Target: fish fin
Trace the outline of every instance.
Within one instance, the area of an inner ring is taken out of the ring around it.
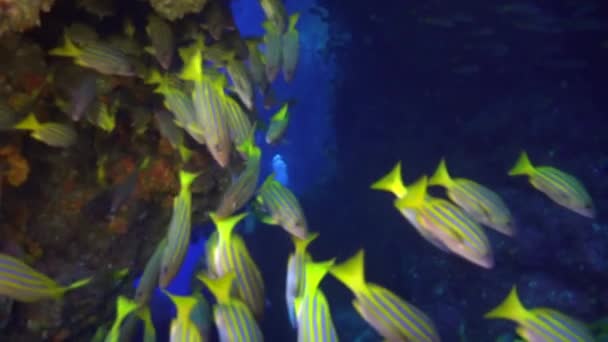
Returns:
[[[30,130],[35,131],[39,130],[42,126],[43,125],[39,122],[34,113],[30,113],[27,117],[20,122],[15,125],[14,127],[15,129],[26,130]]]
[[[319,233],[315,232],[314,233],[310,233],[306,238],[307,239],[301,239],[297,237],[294,235],[291,236],[296,252],[304,252],[309,244],[316,239],[319,235]]]
[[[286,103],[272,116],[271,121],[282,121],[289,117],[289,113],[288,109],[289,105],[290,104]]]
[[[395,200],[394,204],[398,209],[405,208],[413,208],[421,206],[424,202],[427,194],[428,179],[429,178],[425,175],[408,187],[408,190],[406,195],[402,197]]]
[[[149,54],[154,56],[156,53],[156,49],[152,46],[146,46],[145,48],[144,46],[144,51],[148,53]]]
[[[262,23],[262,27],[268,32],[278,32],[278,30],[272,21],[268,20],[267,20]]]
[[[334,264],[336,258],[321,262],[307,262],[304,267],[305,267],[305,282],[304,289],[303,293],[308,294],[313,294],[317,289],[320,283],[325,276],[330,270],[330,269]]]
[[[174,304],[177,310],[177,319],[182,320],[184,319],[189,320],[190,315],[194,307],[196,306],[197,302],[195,298],[188,296],[181,296],[172,294],[167,291],[163,289],[162,290],[171,300]]]
[[[82,287],[90,283],[92,279],[93,278],[89,277],[74,282],[66,287],[65,288],[66,292],[68,290],[72,290],[77,288]]]
[[[76,57],[80,55],[81,51],[72,41],[67,34],[64,34],[64,45],[59,47],[54,48],[49,51],[49,55],[55,56],[70,57]]]
[[[289,16],[289,20],[288,29],[290,31],[295,30],[295,26],[299,20],[300,14],[299,12],[296,12]]]
[[[509,176],[526,175],[531,175],[536,170],[530,161],[526,152],[522,151],[517,161],[513,167],[509,170],[508,174]]]
[[[129,299],[123,296],[119,296],[117,300],[117,312],[116,321],[120,325],[124,318],[137,308],[137,303],[136,305],[135,301]]]
[[[371,189],[391,192],[398,198],[404,197],[408,192],[406,187],[404,186],[401,175],[401,162],[398,162],[390,172],[380,179],[371,185]]]
[[[490,319],[496,319],[494,318],[512,320],[518,322],[525,318],[528,314],[528,312],[521,302],[519,298],[517,293],[516,286],[513,286],[506,299],[500,304],[492,310],[485,314],[483,318]]]
[[[363,249],[360,249],[356,254],[342,263],[331,267],[330,273],[341,282],[352,290],[353,292],[358,293],[365,290],[366,286],[365,280],[364,257],[365,254]]]
[[[178,151],[180,155],[181,160],[184,162],[188,162],[191,158],[193,154],[193,151],[189,149],[182,144],[181,143],[178,147]]]
[[[183,80],[187,80],[197,82],[202,82],[203,78],[203,72],[202,55],[200,50],[196,49],[189,57],[184,63],[184,67],[179,75]]]
[[[179,175],[180,181],[180,185],[182,190],[188,189],[195,180],[200,174],[201,173],[193,173],[182,170]]]
[[[202,273],[197,274],[197,278],[202,281],[213,294],[215,296],[218,303],[224,303],[229,300],[233,282],[236,277],[234,271],[232,271],[227,273],[221,277],[213,279]]]
[[[220,240],[227,241],[230,237],[235,227],[241,220],[245,218],[248,214],[247,212],[237,215],[226,217],[219,217],[214,213],[210,211],[209,215],[216,227]]]
[[[435,172],[429,180],[429,185],[439,185],[447,188],[452,185],[453,181],[447,169],[445,158],[442,158]]]
[[[258,153],[262,153],[259,149],[255,144],[255,133],[257,125],[257,122],[254,122],[248,134],[246,139],[238,146],[236,147],[237,151],[238,151],[248,156],[248,159],[252,157],[252,155],[256,154],[256,148]]]

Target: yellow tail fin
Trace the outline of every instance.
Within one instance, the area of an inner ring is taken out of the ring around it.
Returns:
[[[484,318],[491,319],[506,319],[511,320],[517,322],[521,322],[526,316],[528,312],[519,300],[516,288],[514,285],[513,287],[505,300],[500,304],[492,310],[484,315]]]
[[[213,279],[202,273],[198,274],[197,278],[202,281],[213,294],[216,298],[218,303],[225,303],[229,301],[233,282],[236,276],[234,272],[229,272],[222,276],[223,277]]]
[[[49,54],[53,56],[72,57],[76,57],[80,55],[81,51],[71,40],[68,36],[69,35],[64,34],[64,45],[50,50]]]
[[[310,233],[307,237],[306,239],[301,239],[293,235],[291,236],[294,246],[296,253],[300,253],[304,252],[309,244],[316,239],[319,235],[319,233],[314,232],[316,233]]]
[[[444,158],[442,158],[434,174],[429,180],[429,185],[437,185],[442,186],[448,188],[454,183],[447,169],[447,166]]]
[[[371,185],[371,189],[385,191],[393,193],[396,197],[401,198],[407,194],[407,190],[403,183],[401,176],[401,162],[398,162],[390,172],[379,180],[375,182]]]
[[[219,236],[219,240],[224,241],[228,241],[235,227],[241,220],[245,218],[249,214],[246,212],[241,214],[223,218],[218,217],[215,213],[209,213],[209,215],[216,227]]]
[[[334,266],[330,269],[330,273],[341,282],[355,293],[361,292],[365,290],[365,281],[364,258],[364,250],[360,249],[355,255],[342,263]]]
[[[407,195],[404,196],[395,200],[394,204],[397,209],[408,208],[416,208],[421,206],[424,202],[427,195],[428,177],[425,175],[408,187]]]
[[[39,130],[42,126],[40,122],[37,119],[34,113],[30,113],[27,117],[20,122],[15,125],[14,127],[15,129],[24,130],[28,130],[35,131]]]
[[[333,265],[336,259],[331,259],[324,262],[309,262],[311,261],[305,263],[305,279],[304,294],[313,294],[316,290],[322,280],[329,271]]]
[[[526,152],[522,151],[515,165],[509,170],[508,174],[509,176],[526,175],[531,175],[536,170],[530,161]]]

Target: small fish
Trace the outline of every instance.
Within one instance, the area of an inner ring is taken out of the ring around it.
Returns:
[[[77,138],[76,132],[73,127],[65,124],[49,122],[45,123],[40,123],[34,114],[30,113],[25,119],[15,125],[14,129],[31,131],[30,136],[35,139],[40,141],[50,146],[57,147],[68,147],[72,145],[76,142]]]
[[[298,342],[337,342],[338,338],[332,318],[329,305],[325,296],[319,285],[334,263],[333,259],[328,261],[315,263],[311,262],[305,263],[305,282],[303,295],[295,299],[295,309],[297,314],[298,330]]]
[[[197,304],[197,300],[191,296],[180,296],[171,294],[166,291],[164,291],[174,304],[177,309],[177,316],[171,321],[170,336],[170,342],[192,342],[203,341],[197,327],[191,319],[191,313]]]
[[[385,288],[365,280],[364,261],[364,250],[359,250],[355,255],[341,264],[335,265],[330,269],[330,273],[352,291],[356,298],[353,302],[353,306],[362,318],[369,324],[387,341],[407,341],[430,342],[439,342],[440,338],[434,323],[419,309],[397,296],[392,292]]]
[[[263,37],[263,40],[265,47],[264,59],[266,75],[268,82],[271,83],[275,80],[282,64],[282,34],[277,29],[272,22],[267,21],[263,23],[263,28],[265,29],[265,33]]]
[[[429,185],[438,185],[446,188],[448,197],[468,214],[472,218],[478,222],[506,235],[511,236],[515,235],[515,230],[511,214],[504,202],[496,193],[474,181],[462,178],[453,178],[449,175],[446,164],[445,159],[442,159],[434,174],[429,181]]]
[[[93,102],[87,116],[88,121],[102,130],[108,133],[112,132],[116,126],[116,115],[120,104],[117,98],[112,99],[110,105],[100,100],[97,100]]]
[[[526,175],[533,187],[542,192],[555,202],[560,205],[569,209],[585,217],[593,218],[597,215],[591,198],[587,191],[581,182],[574,177],[564,172],[549,166],[533,166],[530,161],[526,152],[522,152],[514,167],[507,173],[511,176]]]
[[[181,157],[183,161],[188,161],[192,155],[192,151],[184,146],[184,134],[182,129],[177,126],[173,119],[172,115],[168,111],[162,110],[156,110],[154,114],[157,122],[159,131],[161,135],[167,139],[173,148],[179,152]]]
[[[252,258],[246,245],[242,238],[233,231],[235,227],[247,214],[243,214],[224,218],[220,218],[215,213],[210,213],[210,216],[215,225],[216,230],[209,239],[206,244],[207,266],[211,273],[217,276],[222,276],[230,272],[234,272],[236,279],[235,283],[236,297],[243,301],[250,309],[259,320],[263,317],[264,307],[265,292],[263,279],[258,267]]]
[[[294,13],[289,18],[289,26],[287,32],[284,33],[282,37],[282,65],[283,75],[286,82],[289,82],[293,79],[299,58],[299,33],[295,26],[299,18],[299,13]]]
[[[283,4],[282,0],[260,0],[260,4],[265,14],[267,19],[275,26],[280,33],[286,32],[287,24],[287,13],[284,5]]]
[[[124,76],[136,76],[136,68],[128,57],[122,51],[101,42],[93,42],[81,48],[76,46],[68,36],[64,35],[64,45],[53,49],[49,51],[50,55],[54,56],[73,57],[75,64],[96,70],[102,74]]]
[[[432,197],[426,193],[428,178],[424,176],[408,187],[408,192],[406,196],[395,200],[394,205],[399,211],[411,209],[411,212],[403,213],[425,239],[444,251],[449,251],[479,266],[489,269],[495,265],[490,244],[487,237],[481,227],[469,217],[460,208],[445,200]]]
[[[311,233],[306,240],[300,239],[294,236],[291,236],[294,246],[294,252],[290,254],[288,258],[286,284],[286,299],[288,315],[293,328],[297,328],[297,321],[295,307],[295,299],[303,295],[303,293],[305,282],[304,266],[306,262],[313,261],[306,250],[307,246],[318,237],[318,233]]]
[[[167,245],[164,250],[161,263],[161,269],[159,277],[159,287],[166,288],[177,273],[180,268],[190,243],[191,222],[192,198],[190,187],[199,174],[191,173],[182,170],[179,175],[180,181],[180,193],[174,198],[173,205],[173,213],[167,231]]]
[[[29,266],[20,260],[8,255],[0,253],[0,295],[8,297],[17,301],[26,302],[33,302],[45,299],[59,298],[66,292],[86,285],[90,282],[91,278],[82,279],[67,286],[61,286],[53,280]]]
[[[251,131],[252,127],[251,121],[247,115],[243,110],[239,104],[239,103],[229,96],[225,96],[225,104],[228,128],[229,128],[230,136],[236,147],[244,143]]]
[[[174,38],[172,28],[165,20],[154,14],[148,15],[148,23],[146,26],[146,31],[151,42],[152,46],[144,48],[146,51],[154,56],[161,66],[166,70],[170,68],[174,52]]]
[[[230,90],[237,94],[239,98],[246,108],[251,111],[253,108],[254,95],[252,78],[246,66],[243,61],[237,59],[233,56],[227,60],[226,69],[232,83]]]
[[[517,334],[529,342],[550,342],[557,341],[580,342],[591,342],[596,340],[588,329],[583,323],[560,312],[549,308],[534,308],[529,310],[524,307],[519,298],[517,292],[515,285],[505,300],[495,308],[483,316],[488,319],[505,319],[513,321],[519,325],[516,329]]]
[[[167,239],[163,238],[158,244],[153,254],[147,262],[135,292],[134,299],[138,306],[141,307],[148,305],[151,297],[158,284],[158,281],[160,273],[162,257],[164,253],[167,243]]]
[[[197,50],[186,63],[180,76],[182,79],[194,82],[194,88],[192,92],[192,100],[195,111],[196,124],[202,128],[206,145],[211,154],[219,165],[224,168],[228,165],[230,157],[232,144],[230,138],[225,110],[224,101],[225,95],[223,91],[224,79],[220,77],[213,79],[209,77],[203,77],[202,55],[200,50]]]
[[[104,342],[119,342],[121,337],[121,326],[126,317],[128,316],[137,309],[137,304],[133,301],[123,296],[119,296],[117,299],[116,308],[116,317],[114,322],[109,332],[106,336]]]
[[[229,272],[218,278],[213,279],[203,274],[196,276],[206,285],[216,298],[217,302],[214,306],[213,310],[214,318],[217,328],[220,342],[231,342],[235,341],[244,342],[252,342],[263,341],[263,335],[255,319],[247,305],[237,298],[231,296],[231,290],[236,276],[234,272]]]
[[[296,197],[292,192],[277,181],[274,174],[270,174],[260,188],[257,200],[270,214],[262,219],[264,223],[272,225],[279,225],[284,228],[287,232],[302,239],[306,239],[308,234],[308,226],[302,209]]]
[[[91,106],[97,94],[97,80],[94,75],[88,74],[81,79],[73,91],[71,91],[68,112],[69,115],[72,120],[77,122],[82,118]]]
[[[290,117],[289,106],[286,102],[272,117],[265,137],[266,143],[270,145],[278,143],[282,139],[285,134],[289,121]]]
[[[258,47],[258,41],[254,40],[247,40],[246,42],[248,49],[249,72],[255,85],[256,85],[261,95],[265,95],[269,87],[269,82],[266,75],[265,67],[262,54]]]

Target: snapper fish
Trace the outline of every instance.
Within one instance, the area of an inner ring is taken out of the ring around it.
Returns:
[[[452,178],[448,172],[445,159],[442,159],[434,174],[429,181],[429,185],[436,185],[444,187],[447,191],[447,196],[456,204],[460,207],[472,218],[476,221],[506,235],[511,236],[515,235],[515,229],[512,216],[504,201],[494,192],[482,185],[471,180],[462,178]]]
[[[511,176],[523,175],[528,176],[530,184],[535,188],[542,192],[555,202],[560,205],[588,218],[594,218],[596,215],[595,207],[589,194],[581,182],[573,176],[550,166],[534,166],[530,161],[526,152],[523,151],[513,168],[507,173]]]
[[[35,139],[53,147],[60,147],[64,148],[69,147],[75,143],[77,139],[77,134],[73,127],[66,124],[52,122],[40,123],[34,113],[30,113],[27,117],[12,127],[18,130],[26,130],[31,131],[30,136]]]
[[[506,299],[494,309],[483,316],[488,319],[503,319],[510,320],[517,323],[516,333],[529,342],[554,342],[558,341],[571,342],[591,342],[596,340],[585,325],[585,324],[558,311],[553,309],[540,307],[531,309],[526,309],[521,302],[517,293],[515,285],[511,290]]]
[[[421,311],[411,304],[400,298],[386,288],[366,281],[364,269],[364,251],[360,250],[352,257],[341,264],[332,266],[330,273],[352,291],[355,296],[353,305],[361,317],[369,324],[384,338],[388,341],[440,342],[440,338],[434,323]]]
[[[295,299],[303,295],[305,283],[305,269],[304,267],[306,263],[312,261],[311,256],[307,253],[306,249],[310,243],[318,237],[318,233],[311,233],[307,239],[300,239],[294,236],[291,236],[294,246],[294,252],[290,254],[288,258],[286,284],[286,293],[285,293],[288,315],[291,324],[294,329],[297,328],[297,320],[295,306]]]

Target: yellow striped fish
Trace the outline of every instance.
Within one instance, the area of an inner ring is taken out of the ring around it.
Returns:
[[[180,171],[180,184],[181,186],[179,194],[174,198],[173,205],[173,211],[167,234],[167,244],[164,250],[161,262],[161,268],[159,278],[159,286],[163,288],[167,287],[180,268],[184,257],[190,243],[191,221],[191,214],[192,208],[190,187],[199,174],[190,173],[185,171]]]
[[[282,53],[282,34],[271,21],[265,21],[262,26],[265,30],[265,33],[263,37],[265,48],[264,60],[267,80],[271,84],[276,78],[281,65]]]
[[[323,292],[319,287],[320,283],[334,263],[333,259],[328,261],[315,263],[310,261],[305,264],[305,282],[303,295],[295,299],[295,307],[297,315],[298,329],[298,342],[338,342],[338,337],[332,319],[329,305]]]
[[[528,310],[524,307],[519,298],[515,286],[514,286],[505,300],[490,312],[486,313],[484,317],[490,319],[506,319],[516,322],[518,325],[516,329],[517,334],[529,342],[591,342],[595,340],[585,324],[558,311],[548,308],[536,308]]]
[[[294,252],[290,254],[288,258],[286,284],[286,299],[288,315],[293,328],[297,328],[297,321],[295,307],[295,299],[303,295],[303,293],[305,282],[305,271],[304,266],[306,262],[313,261],[306,250],[307,246],[318,237],[318,233],[310,233],[307,239],[300,239],[294,236],[291,236],[295,248]]]
[[[232,181],[230,185],[224,193],[217,208],[216,213],[219,217],[226,217],[231,215],[239,210],[250,201],[255,192],[259,177],[260,171],[260,165],[261,151],[255,144],[253,140],[253,129],[247,140],[238,148],[246,157],[246,162],[245,169]]]
[[[287,13],[284,5],[281,0],[260,0],[260,4],[264,12],[266,17],[277,29],[281,33],[285,32],[287,24]]]
[[[39,122],[34,114],[30,113],[25,119],[15,125],[14,129],[31,131],[30,136],[35,139],[53,147],[68,147],[74,144],[77,139],[77,134],[73,127],[65,124],[51,122],[41,123]]]
[[[65,292],[87,285],[92,279],[88,278],[77,281],[67,286],[61,286],[50,278],[34,269],[18,259],[8,255],[0,253],[0,295],[6,296],[12,299],[23,302],[33,302],[45,299],[58,298],[62,296]]]
[[[209,289],[215,295],[217,302],[213,309],[214,318],[218,331],[220,342],[232,342],[236,341],[243,342],[250,342],[263,341],[263,335],[247,305],[240,300],[230,295],[233,282],[236,276],[232,271],[218,278],[213,279],[201,274],[197,276]]]
[[[515,165],[508,173],[510,176],[527,175],[531,184],[537,189],[542,192],[555,202],[560,205],[569,209],[585,217],[594,218],[596,213],[591,197],[581,182],[574,177],[564,172],[549,166],[533,166],[528,157],[527,153],[524,150],[521,154]]]
[[[238,95],[239,98],[247,109],[251,111],[253,108],[254,95],[252,78],[244,62],[235,58],[233,53],[227,61],[226,69],[232,83],[231,90]]]
[[[394,204],[398,210],[407,209],[413,209],[410,219],[414,222],[414,226],[422,235],[426,239],[440,249],[454,253],[477,265],[488,269],[493,267],[494,263],[492,251],[488,239],[481,227],[459,208],[446,200],[432,197],[426,193],[428,178],[425,176],[408,187],[408,194],[402,198],[396,200]]]
[[[258,267],[252,258],[243,239],[233,231],[235,227],[247,214],[242,214],[225,218],[221,218],[213,213],[209,214],[215,225],[216,229],[207,242],[206,246],[207,266],[211,273],[217,277],[222,276],[233,271],[235,275],[235,296],[244,302],[252,311],[256,318],[261,319],[264,312],[265,297],[264,282]]]
[[[287,188],[275,179],[275,175],[271,174],[264,182],[259,190],[259,194],[257,200],[269,214],[261,219],[264,223],[272,225],[279,225],[284,228],[287,232],[302,239],[306,239],[308,234],[308,226],[302,209],[295,195]]]
[[[225,95],[223,91],[223,87],[225,83],[223,76],[212,78],[208,76],[203,76],[202,56],[201,51],[197,49],[186,63],[180,77],[185,80],[189,80],[194,82],[194,88],[192,91],[192,100],[195,111],[196,124],[200,126],[204,135],[205,143],[211,154],[221,167],[226,167],[229,162],[231,151],[231,143],[225,110]]]
[[[354,256],[341,264],[335,265],[330,269],[330,273],[351,290],[356,298],[353,302],[353,306],[363,319],[375,329],[381,336],[390,341],[439,342],[440,338],[434,323],[420,310],[383,287],[366,281],[364,267],[364,250],[359,250]]]
[[[283,34],[282,41],[282,69],[284,78],[286,82],[290,82],[293,79],[297,65],[299,56],[299,33],[295,26],[297,24],[299,17],[299,13],[294,13],[289,18],[289,25],[287,31]]]
[[[285,103],[272,117],[267,131],[265,139],[267,144],[274,144],[280,141],[285,134],[288,126],[290,116],[289,107],[288,103]]]
[[[123,296],[119,296],[117,299],[116,308],[116,317],[110,330],[106,336],[104,342],[116,342],[120,341],[121,337],[121,328],[122,324],[126,317],[130,315],[133,311],[137,309],[137,304],[129,299]]]
[[[124,54],[121,50],[101,42],[93,42],[84,46],[81,48],[75,45],[68,36],[64,33],[64,45],[50,50],[49,54],[53,56],[74,57],[74,63],[80,66],[93,69],[102,74],[108,75],[127,76],[136,76],[136,68],[128,56]]]
[[[141,307],[147,305],[153,292],[157,288],[160,273],[162,257],[165,251],[167,243],[167,239],[163,238],[158,244],[153,254],[147,262],[136,289],[134,299],[137,304]]]
[[[197,300],[191,296],[181,296],[170,294],[169,292],[162,290],[171,300],[174,304],[177,310],[176,318],[172,319],[170,330],[170,342],[198,342],[203,340],[195,323],[191,319],[191,314],[197,304]]]
[[[438,185],[446,188],[448,197],[468,214],[472,218],[478,222],[506,235],[511,236],[515,235],[515,229],[512,216],[504,202],[496,193],[474,181],[462,178],[452,178],[447,169],[446,160],[442,158],[434,174],[429,180],[429,185]]]
[[[234,99],[229,96],[225,96],[225,105],[227,118],[227,122],[231,138],[235,145],[238,146],[242,144],[248,137],[251,131],[252,127],[251,121],[247,115],[243,110],[239,104]]]
[[[265,95],[269,86],[265,70],[262,54],[258,47],[258,41],[254,40],[247,40],[246,43],[248,48],[249,56],[249,70],[253,80],[259,91],[260,95]]]

